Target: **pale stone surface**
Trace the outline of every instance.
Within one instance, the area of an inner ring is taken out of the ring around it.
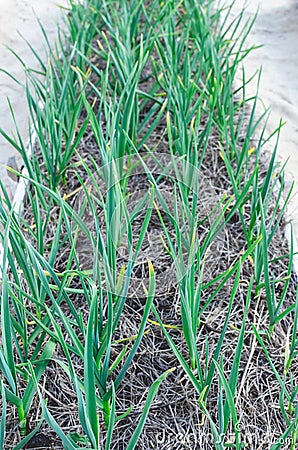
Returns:
[[[27,66],[31,67],[38,68],[38,63],[27,45],[17,32],[21,33],[27,41],[28,40],[41,56],[44,54],[44,43],[41,30],[35,15],[40,19],[46,31],[49,40],[53,42],[57,29],[57,21],[62,19],[62,11],[58,5],[67,5],[67,0],[0,0],[0,67],[6,70],[23,83],[25,79],[23,68],[16,58],[6,47],[12,48],[25,62]],[[14,131],[14,125],[9,110],[7,99],[8,96],[13,107],[20,132],[25,142],[28,140],[28,115],[24,90],[20,87],[6,75],[0,72],[0,127],[10,134]],[[11,193],[15,190],[15,186],[7,177],[5,168],[3,166],[9,157],[15,153],[11,145],[0,135],[0,176]]]
[[[294,195],[291,202],[289,210],[292,217],[296,238],[298,238],[298,4],[296,0],[263,0],[259,2],[252,0],[247,3],[245,17],[253,17],[259,6],[258,17],[247,42],[247,46],[263,44],[263,47],[255,50],[246,58],[244,65],[247,76],[251,75],[262,66],[261,84],[259,94],[263,103],[259,102],[259,111],[264,111],[264,107],[271,107],[271,111],[268,126],[268,134],[278,126],[281,118],[286,123],[282,129],[278,149],[278,158],[284,163],[288,158],[287,173],[289,180],[295,180]],[[238,14],[244,5],[243,0],[236,0],[234,12]],[[250,94],[256,91],[256,80],[249,89]],[[272,140],[271,149],[274,143]]]

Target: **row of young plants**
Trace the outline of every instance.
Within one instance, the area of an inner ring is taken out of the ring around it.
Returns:
[[[83,5],[70,1],[66,32],[59,28],[56,47],[52,49],[44,33],[49,56],[46,63],[33,51],[41,67],[39,72],[30,70],[19,57],[27,73],[26,92],[32,127],[37,138],[30,157],[16,126],[16,137],[0,131],[23,157],[29,183],[24,214],[16,214],[3,184],[0,207],[1,235],[4,251],[2,266],[0,369],[2,406],[0,448],[22,449],[46,423],[55,433],[65,449],[86,448],[118,448],[114,442],[117,426],[131,414],[131,409],[118,413],[118,392],[143,342],[150,323],[161,330],[177,363],[158,375],[149,388],[138,422],[125,445],[126,449],[141,448],[142,432],[160,387],[181,368],[197,394],[197,407],[212,436],[211,448],[242,448],[245,443],[237,397],[242,379],[242,356],[246,337],[252,333],[279,386],[279,403],[283,431],[271,448],[282,448],[284,438],[291,438],[290,448],[295,449],[298,417],[295,372],[297,368],[297,298],[293,298],[293,247],[288,254],[271,255],[271,247],[282,223],[285,206],[279,207],[283,189],[283,170],[275,162],[276,146],[264,174],[262,159],[266,127],[254,145],[256,132],[264,117],[255,117],[257,97],[247,100],[245,73],[240,88],[235,87],[236,74],[247,53],[245,39],[254,22],[243,22],[243,14],[231,20],[232,6],[196,0],[154,2],[138,1],[87,0]],[[170,257],[170,271],[174,273],[175,296],[178,300],[179,317],[174,326],[163,322],[161,309],[156,304],[156,293],[164,279],[156,270],[154,250],[144,251],[154,213],[157,218],[164,253]],[[54,363],[68,378],[76,398],[76,431],[64,428],[54,416],[44,388],[48,367]],[[209,254],[217,248],[237,217],[243,245],[237,256],[222,262],[218,253],[216,274],[208,272]],[[229,292],[228,302],[223,309],[224,319],[212,350],[206,333],[203,357],[199,339],[206,314],[225,290]],[[133,283],[139,283],[143,305],[137,333],[118,337]],[[202,184],[213,160],[218,160],[225,179],[224,190],[213,178],[209,183],[215,193],[202,215]],[[282,370],[270,353],[270,341],[285,318],[291,322],[286,338]],[[238,335],[227,365],[223,348],[229,337],[235,305],[242,307],[240,323],[234,330]],[[130,207],[130,182],[136,175],[135,168],[148,182],[136,204]],[[249,323],[248,318],[251,305],[259,302],[265,305],[265,324]],[[20,441],[10,446],[9,412],[13,406],[17,412]],[[81,241],[89,257],[89,266],[84,268],[79,250]],[[286,273],[276,275],[275,267],[286,260]],[[212,388],[218,393],[216,411],[210,399]],[[39,422],[32,425],[32,410],[39,412]],[[142,264],[143,277],[136,276],[136,267]],[[170,205],[165,195],[170,186],[172,200]],[[141,226],[136,235],[135,223],[141,216]],[[123,344],[116,358],[114,349],[119,343]],[[91,134],[93,147],[84,148]],[[85,302],[80,310],[76,302],[78,297]],[[166,191],[161,185],[165,179],[168,184]],[[125,245],[125,259],[119,251]]]

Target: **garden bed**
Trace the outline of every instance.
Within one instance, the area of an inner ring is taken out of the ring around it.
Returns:
[[[242,88],[235,88],[234,79],[238,66],[247,53],[243,45],[251,24],[229,21],[230,8],[219,9],[213,2],[121,2],[89,0],[85,6],[73,4],[68,16],[69,36],[59,35],[59,56],[51,50],[42,75],[29,72],[27,97],[36,139],[30,158],[22,142],[10,139],[24,159],[29,183],[21,218],[14,213],[5,191],[0,207],[4,253],[1,310],[2,329],[0,369],[2,373],[2,449],[31,448],[158,449],[295,448],[297,423],[296,398],[297,359],[296,355],[297,307],[293,244],[289,246],[285,234],[284,208],[282,201],[283,171],[275,162],[275,150],[271,156],[264,154],[264,130],[257,130],[261,119],[255,116],[255,99],[245,99],[245,76]]]

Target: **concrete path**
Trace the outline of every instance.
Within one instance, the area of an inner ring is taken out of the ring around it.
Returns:
[[[38,68],[38,64],[32,53],[24,41],[19,35],[18,32],[22,34],[33,46],[41,56],[43,53],[43,42],[42,33],[36,19],[35,14],[40,19],[47,33],[49,39],[53,41],[57,28],[57,21],[61,19],[62,15],[62,10],[58,7],[58,3],[65,6],[68,2],[65,0],[0,0],[0,67],[6,70],[23,83],[25,79],[22,67],[15,57],[6,47],[12,48],[26,63],[30,67]],[[26,106],[25,94],[21,88],[7,76],[0,72],[0,127],[10,134],[14,131],[14,127],[9,110],[7,99],[8,96],[11,101],[22,137],[27,141],[28,137],[28,114]],[[6,171],[2,166],[14,152],[11,146],[0,135],[0,176],[7,186],[9,190],[14,190],[13,186],[7,178]]]
[[[298,4],[297,0],[263,0],[259,2],[252,0],[247,3],[245,17],[253,17],[259,6],[259,10],[255,25],[248,38],[247,45],[263,45],[263,47],[253,51],[247,58],[244,64],[247,77],[253,73],[262,66],[261,84],[259,94],[263,103],[259,102],[259,112],[264,111],[264,107],[272,107],[268,124],[268,134],[276,129],[281,119],[286,123],[282,129],[278,149],[278,159],[284,163],[288,158],[287,171],[289,182],[295,179],[294,195],[291,202],[289,210],[292,217],[296,237],[298,240]],[[236,0],[234,12],[238,14],[244,5],[244,0]],[[256,83],[251,83],[250,92],[255,94]],[[271,148],[275,142],[271,141]]]

